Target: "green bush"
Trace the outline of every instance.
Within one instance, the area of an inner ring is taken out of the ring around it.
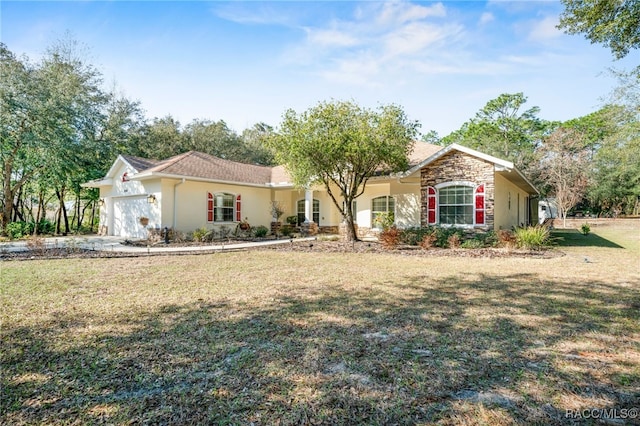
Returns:
[[[205,242],[207,235],[209,231],[204,227],[202,227],[193,231],[193,237],[194,241],[199,242]]]
[[[288,237],[292,235],[294,231],[292,227],[289,225],[285,225],[280,228],[280,232],[284,237]]]
[[[549,245],[550,239],[550,233],[548,228],[544,226],[528,226],[530,227],[517,228],[515,231],[515,238],[517,246],[520,248],[537,250]]]
[[[584,223],[581,227],[581,231],[583,235],[587,236],[590,233],[591,229],[589,224],[588,223]]]
[[[4,231],[9,239],[17,239],[21,238],[25,235],[24,231],[23,222],[12,222],[5,225]]]
[[[255,227],[253,233],[254,231],[254,236],[258,238],[262,238],[266,237],[269,232],[269,230],[266,226],[262,225],[258,225],[260,226]]]
[[[287,216],[286,221],[287,223],[292,226],[297,226],[297,223],[298,219],[297,215]]]
[[[434,231],[434,227],[410,227],[412,228],[407,228],[401,231],[400,236],[400,241],[405,244],[415,246],[420,245],[426,235],[431,235]]]
[[[384,230],[391,228],[394,224],[395,220],[394,212],[389,211],[388,212],[378,213],[374,219],[373,224],[380,227]]]
[[[476,238],[473,238],[466,240],[461,243],[460,247],[466,249],[478,249],[486,247],[485,243],[481,240]]]

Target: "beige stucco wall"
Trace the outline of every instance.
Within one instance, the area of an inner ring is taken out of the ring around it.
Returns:
[[[237,222],[229,222],[215,223],[207,221],[207,192],[215,193],[222,192],[236,195],[240,194],[242,202],[241,211],[242,220],[246,219],[252,226],[264,225],[268,227],[271,222],[270,208],[272,197],[270,188],[263,188],[202,182],[187,181],[175,187],[176,217],[170,221],[175,224],[175,228],[184,232],[189,232],[202,227],[209,229],[224,226],[235,229]]]
[[[526,223],[527,213],[527,208],[526,201],[529,194],[496,172],[495,177],[495,229],[509,229]]]

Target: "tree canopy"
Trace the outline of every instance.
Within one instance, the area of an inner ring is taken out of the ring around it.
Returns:
[[[637,49],[640,45],[640,2],[636,0],[561,0],[565,8],[560,17],[559,29],[563,29],[567,34],[582,34],[593,43],[599,43],[609,48],[614,56],[618,59],[625,57],[632,49]]]
[[[352,202],[364,192],[367,180],[376,174],[406,169],[419,124],[409,120],[403,110],[395,105],[380,106],[377,110],[366,109],[348,101],[323,102],[300,114],[292,110],[287,110],[279,128],[269,140],[269,144],[274,150],[277,160],[287,168],[298,186],[307,187],[314,183],[322,183],[346,222],[348,239],[357,240],[353,219]]]
[[[502,94],[489,102],[480,110],[476,114],[474,118],[467,122],[458,130],[443,138],[442,142],[446,145],[453,143],[458,143],[494,156],[512,161],[517,167],[525,169],[533,160],[533,153],[540,142],[547,128],[547,123],[537,117],[540,110],[537,106],[522,111],[527,99],[522,92],[513,94]]]

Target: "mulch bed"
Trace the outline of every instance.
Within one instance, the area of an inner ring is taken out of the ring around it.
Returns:
[[[361,241],[352,243],[348,243],[340,241],[302,241],[298,242],[294,240],[289,244],[281,244],[242,249],[247,250],[289,252],[342,253],[372,253],[403,256],[433,257],[496,258],[529,258],[548,259],[564,256],[563,252],[556,249],[534,250],[521,250],[504,248],[452,249],[433,248],[426,250],[419,247],[402,245],[394,248],[387,248],[376,242]],[[74,248],[49,248],[20,252],[0,252],[0,260],[25,260],[48,259],[135,257],[153,255],[186,255],[209,254],[220,250],[204,250],[196,252],[188,252],[138,253],[111,251],[107,250],[103,251]],[[128,243],[132,246],[145,247],[189,247],[206,246],[201,243],[189,243],[151,244],[142,241]],[[234,244],[248,242],[245,240],[225,241],[225,250],[231,250]],[[215,245],[221,245],[223,242],[216,242]]]

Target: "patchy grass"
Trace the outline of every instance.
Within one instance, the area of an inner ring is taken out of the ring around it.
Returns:
[[[162,423],[167,424],[498,424],[563,424],[566,409],[639,407],[640,369],[640,246],[633,232],[595,228],[593,234],[615,245],[563,246],[566,256],[550,258],[493,258],[411,257],[374,253],[326,253],[259,251],[194,256],[109,259],[78,259],[1,263],[2,324],[0,424]]]

